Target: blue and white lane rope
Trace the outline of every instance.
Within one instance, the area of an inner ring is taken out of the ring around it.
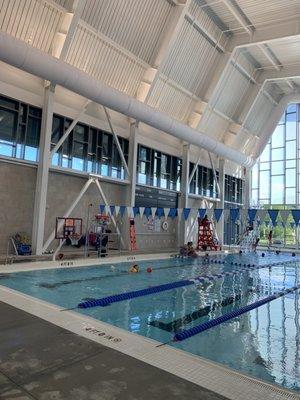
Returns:
[[[200,333],[212,328],[238,316],[261,306],[278,298],[286,295],[300,289],[300,284],[293,287],[276,293],[272,295],[245,306],[226,314],[191,328],[182,331],[174,334],[173,341],[182,341]]]
[[[207,283],[230,276],[246,272],[264,268],[269,268],[273,266],[279,265],[283,264],[282,263],[276,263],[260,266],[256,266],[253,264],[248,264],[246,268],[242,268],[222,273],[202,276],[200,276],[190,279],[179,281],[169,283],[138,290],[120,294],[113,295],[97,299],[90,300],[79,303],[77,307],[80,308],[88,308],[100,306],[102,307],[107,306],[113,303],[128,300],[134,298],[148,295],[174,289],[185,286],[196,284],[202,284]],[[286,262],[286,263],[290,263],[295,262],[295,260]]]

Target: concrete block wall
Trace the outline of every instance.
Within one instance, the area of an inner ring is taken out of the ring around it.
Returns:
[[[8,238],[17,232],[25,232],[31,237],[32,227],[34,202],[36,178],[36,168],[22,164],[17,164],[1,161],[0,166],[0,222],[1,226],[0,233],[0,254],[6,254]],[[64,214],[79,193],[87,178],[51,171],[49,175],[45,230],[44,238],[46,239],[55,227],[56,217]],[[76,207],[71,216],[76,217],[83,218],[83,224],[84,230],[87,214],[88,204],[94,204],[90,211],[91,217],[99,212],[99,204],[103,203],[98,190],[93,183],[89,188]],[[126,186],[102,181],[101,185],[108,200],[112,204],[119,205],[124,204]]]
[[[0,247],[0,254],[6,254],[8,241],[11,236],[18,232],[24,232],[31,236],[33,215],[35,182],[36,178],[36,169],[28,166],[20,166],[5,162],[0,162]]]

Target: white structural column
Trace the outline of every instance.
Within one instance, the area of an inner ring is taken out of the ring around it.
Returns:
[[[55,88],[52,84],[45,88],[41,130],[40,143],[39,160],[37,172],[36,187],[33,220],[32,245],[32,250],[33,254],[41,255],[43,250],[44,231],[46,208],[47,195],[48,179],[50,163],[49,152],[50,148],[52,127],[53,114],[54,96]]]
[[[138,141],[138,122],[131,122],[130,125],[129,149],[128,160],[128,166],[130,174],[130,185],[127,186],[126,205],[133,207],[135,204],[135,196],[136,182],[137,178],[136,175],[137,163]]]
[[[225,201],[225,160],[223,159],[219,159],[219,196],[220,200],[219,207],[220,208],[224,210]],[[224,219],[224,211],[216,227],[218,235],[218,237],[222,245],[223,245],[224,241],[224,224],[226,223]]]
[[[245,168],[244,171],[245,171],[244,176],[245,182],[243,196],[243,208],[247,209],[250,208],[250,204],[251,192],[250,194],[251,188],[251,169],[249,168]]]
[[[189,175],[190,153],[190,144],[184,144],[182,154],[182,168],[181,185],[180,189],[181,195],[179,201],[178,208],[184,208],[188,207],[189,181]],[[182,245],[187,242],[188,232],[188,225],[183,216],[179,218],[178,229],[178,245]]]

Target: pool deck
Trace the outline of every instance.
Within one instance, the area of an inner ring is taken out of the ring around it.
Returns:
[[[170,400],[177,399],[226,400],[226,398],[167,372],[112,349],[73,333],[4,303],[0,302],[0,313],[1,317],[0,332],[0,400],[27,400],[31,399],[50,400],[151,400],[159,399]]]

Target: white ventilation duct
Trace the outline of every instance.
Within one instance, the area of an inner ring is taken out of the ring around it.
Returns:
[[[0,32],[0,60],[17,68],[61,86],[65,88],[104,106],[144,123],[184,141],[200,147],[221,157],[232,161],[240,165],[249,166],[253,163],[253,159],[211,138],[197,130],[190,127],[173,119],[167,115],[93,78],[87,74],[58,59],[43,52],[5,33]]]

